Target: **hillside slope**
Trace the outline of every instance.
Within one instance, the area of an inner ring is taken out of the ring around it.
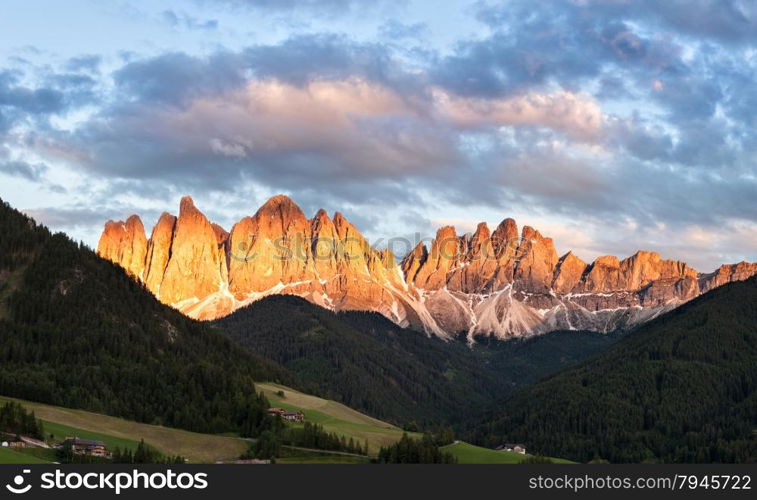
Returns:
[[[400,440],[404,432],[397,427],[359,412],[340,403],[303,393],[282,385],[269,383],[257,383],[257,389],[264,393],[274,407],[279,407],[289,410],[298,410],[303,411],[306,421],[323,426],[325,431],[335,433],[348,439],[352,438],[359,443],[367,442],[370,455],[376,455],[381,447],[390,445]]]
[[[87,439],[103,440],[111,451],[117,447],[135,449],[139,441],[143,439],[162,453],[170,456],[179,455],[185,458],[191,463],[211,463],[236,460],[247,449],[247,443],[242,439],[231,437],[198,433],[165,427],[146,424],[91,412],[20,400],[14,400],[20,403],[27,409],[34,412],[36,417],[42,420],[46,436],[53,433],[57,439],[61,440],[68,436],[76,436]],[[9,401],[6,397],[0,396],[0,402]]]
[[[619,336],[582,332],[561,332],[528,340],[503,342],[490,339],[471,348],[462,341],[445,341],[411,330],[401,328],[377,313],[359,312],[333,313],[294,296],[270,296],[213,322],[251,350],[286,367],[301,383],[297,386],[309,393],[335,400],[376,417],[402,425],[415,422],[428,429],[443,422],[451,423],[480,412],[493,401],[510,393],[514,388],[538,379],[581,360],[611,345]]]
[[[747,281],[725,285],[663,316],[632,333],[606,352],[587,362],[520,391],[480,422],[472,436],[477,441],[492,446],[505,441],[525,443],[529,450],[584,462],[600,456],[613,462],[665,461],[670,462],[757,462],[757,278]]]
[[[155,423],[203,432],[234,431],[250,435],[264,418],[266,402],[254,392],[254,380],[288,380],[282,368],[251,354],[208,325],[197,322],[160,303],[116,265],[102,259],[84,246],[78,245],[62,234],[54,234],[0,201],[0,375],[0,394],[67,407],[80,408],[149,423]]]

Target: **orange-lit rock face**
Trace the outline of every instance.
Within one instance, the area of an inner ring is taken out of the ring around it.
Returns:
[[[133,276],[141,280],[144,279],[145,258],[147,251],[147,240],[141,219],[136,215],[132,215],[125,222],[119,221],[108,221],[98,243],[97,254],[111,261],[119,264]]]
[[[262,206],[253,217],[246,217],[233,227],[230,237],[229,286],[231,293],[240,300],[251,292],[261,292],[271,289],[279,283],[288,284],[315,280],[315,272],[310,245],[310,224],[298,206],[285,196],[278,196],[271,199]]]
[[[170,251],[170,257],[164,272],[158,295],[161,300],[172,305],[187,299],[205,297],[219,290],[222,284],[227,282],[227,277],[224,254],[218,243],[216,234],[207,218],[195,207],[191,198],[186,197],[181,200],[180,212],[174,228]]]
[[[145,283],[148,289],[158,296],[169,259],[177,218],[174,216],[164,212],[153,229],[148,246],[146,261]]]
[[[517,251],[517,262],[514,279],[525,290],[530,291],[547,292],[550,288],[558,261],[558,256],[551,238],[544,238],[540,233],[529,226],[525,226],[522,232],[521,243]]]
[[[417,299],[407,292],[402,273],[390,251],[373,249],[355,227],[338,212],[332,220],[325,211],[320,211],[309,221],[297,205],[285,196],[276,196],[268,201],[252,216],[243,218],[228,232],[218,225],[210,223],[189,198],[182,199],[178,218],[165,212],[154,227],[149,242],[136,237],[132,228],[137,220],[125,223],[107,222],[98,251],[100,255],[124,266],[162,301],[200,319],[210,319],[228,314],[235,309],[270,293],[286,293],[300,295],[322,306],[334,309],[357,309],[378,311],[401,324],[409,324],[409,318],[415,318],[411,303]],[[135,246],[144,250],[133,252]]]
[[[107,222],[98,246],[98,254],[122,266],[164,302],[198,319],[215,319],[269,294],[294,294],[333,310],[366,310],[379,312],[395,322],[444,337],[464,332],[472,339],[479,335],[495,335],[502,338],[541,333],[557,329],[580,329],[608,331],[646,321],[710,289],[735,280],[743,280],[757,273],[757,263],[728,264],[709,274],[700,273],[681,262],[662,259],[658,253],[641,251],[623,260],[613,256],[599,257],[589,265],[570,251],[559,259],[553,241],[527,225],[519,235],[515,220],[505,218],[493,232],[482,222],[472,235],[459,236],[451,225],[440,228],[430,247],[420,243],[398,264],[390,250],[375,250],[354,226],[338,211],[332,218],[322,209],[310,220],[289,197],[278,195],[267,201],[254,215],[242,218],[229,232],[208,220],[188,197],[182,199],[178,218],[164,212],[147,240],[140,218],[132,216],[125,222]]]
[[[570,251],[566,255],[561,258],[555,271],[555,277],[552,286],[555,292],[563,294],[568,293],[575,289],[581,280],[588,265]]]

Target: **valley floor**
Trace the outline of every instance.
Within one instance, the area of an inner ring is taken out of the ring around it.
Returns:
[[[0,404],[10,401],[16,401],[35,414],[43,422],[45,437],[60,441],[72,436],[103,441],[111,451],[117,448],[135,450],[141,438],[166,455],[182,455],[191,463],[235,462],[246,449],[250,440],[229,436],[202,434],[153,425],[144,424],[86,411],[65,408],[0,396]],[[376,456],[380,448],[397,442],[404,433],[402,429],[354,410],[340,403],[299,392],[288,387],[271,383],[257,383],[256,390],[264,392],[272,407],[303,411],[306,421],[322,425],[325,430],[362,443],[367,442],[370,456]],[[285,446],[283,453],[276,461],[282,464],[357,464],[370,462],[369,456]],[[458,441],[442,448],[456,457],[459,464],[518,464],[528,455],[489,449]],[[56,461],[55,450],[36,449],[30,448],[19,450],[0,448],[0,463],[50,463]],[[557,463],[571,463],[565,460],[552,459]],[[408,433],[413,437],[419,437],[418,433]],[[289,423],[295,427],[303,424]]]

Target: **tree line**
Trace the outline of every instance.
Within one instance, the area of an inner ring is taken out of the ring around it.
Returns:
[[[15,402],[6,402],[0,409],[0,432],[8,434],[26,436],[37,439],[44,439],[44,427],[41,421],[35,418],[34,410],[27,412],[25,408],[20,404]]]

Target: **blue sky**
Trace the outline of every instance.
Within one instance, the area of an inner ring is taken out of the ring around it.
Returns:
[[[508,216],[554,237],[559,253],[573,250],[586,261],[607,253],[626,256],[642,248],[687,261],[705,272],[726,261],[757,260],[757,84],[757,7],[750,1],[617,0],[511,1],[204,0],[124,2],[7,0],[0,4],[0,197],[51,226],[95,246],[104,220],[141,213],[148,232],[162,210],[177,211],[179,197],[188,193],[209,217],[228,228],[239,218],[253,213],[267,197],[282,192],[291,195],[310,216],[319,208],[343,212],[374,241],[395,237],[431,237],[438,225],[453,224],[463,233],[483,219],[492,227]]]

